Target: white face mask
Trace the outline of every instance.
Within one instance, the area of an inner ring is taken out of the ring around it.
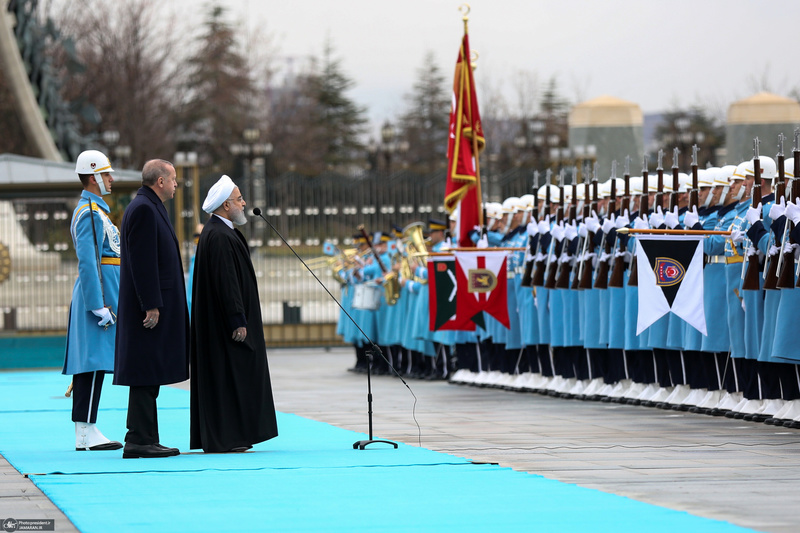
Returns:
[[[727,197],[730,188],[727,184],[723,189],[720,195],[720,197],[718,201],[717,206],[723,206],[724,202]]]
[[[95,176],[96,182],[98,186],[102,196],[104,196],[110,194],[110,192],[106,189],[104,181],[102,175],[98,174],[93,175]]]
[[[703,205],[704,208],[708,208],[711,204],[711,203],[713,196],[713,188],[712,190],[708,192],[706,199]]]
[[[741,186],[735,199],[739,203],[742,199],[744,195],[746,186],[745,188],[744,182]]]

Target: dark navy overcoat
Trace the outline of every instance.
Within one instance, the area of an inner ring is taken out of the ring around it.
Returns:
[[[163,203],[152,189],[143,185],[125,211],[121,229],[121,244],[120,287],[114,375],[114,384],[130,386],[148,386],[170,384],[188,379],[189,321],[183,271],[177,238]],[[157,326],[152,329],[143,328],[143,322],[147,309],[158,308],[160,313]]]

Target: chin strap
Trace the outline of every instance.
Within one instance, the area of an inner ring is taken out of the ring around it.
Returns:
[[[104,196],[110,194],[110,192],[106,190],[104,182],[101,174],[94,174],[96,181],[102,196]]]

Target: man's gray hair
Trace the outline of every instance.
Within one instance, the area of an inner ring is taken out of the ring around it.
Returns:
[[[142,171],[142,185],[147,186],[154,186],[160,176],[166,178],[170,172],[170,167],[174,166],[171,162],[161,159],[153,159],[146,162]]]

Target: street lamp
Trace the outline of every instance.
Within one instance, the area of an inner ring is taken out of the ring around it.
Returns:
[[[175,196],[175,218],[176,236],[181,247],[182,254],[186,254],[187,258],[191,248],[191,243],[185,242],[186,234],[193,234],[195,227],[200,223],[199,216],[200,205],[199,196],[199,175],[198,156],[196,152],[188,152],[180,151],[175,153],[173,163],[176,170],[176,176],[178,183]],[[185,189],[191,189],[192,199],[190,205],[186,207],[184,196]],[[191,230],[187,233],[186,226],[188,220],[192,225]]]
[[[245,182],[246,200],[256,205],[264,201],[263,187],[265,183],[264,171],[265,163],[264,158],[269,156],[273,150],[273,144],[260,142],[261,130],[254,128],[246,128],[242,135],[244,142],[231,144],[229,148],[231,154],[236,158],[242,157],[243,178]],[[247,229],[248,243],[252,248],[259,245],[254,239],[254,225],[249,225]],[[257,176],[253,169],[258,169]]]

